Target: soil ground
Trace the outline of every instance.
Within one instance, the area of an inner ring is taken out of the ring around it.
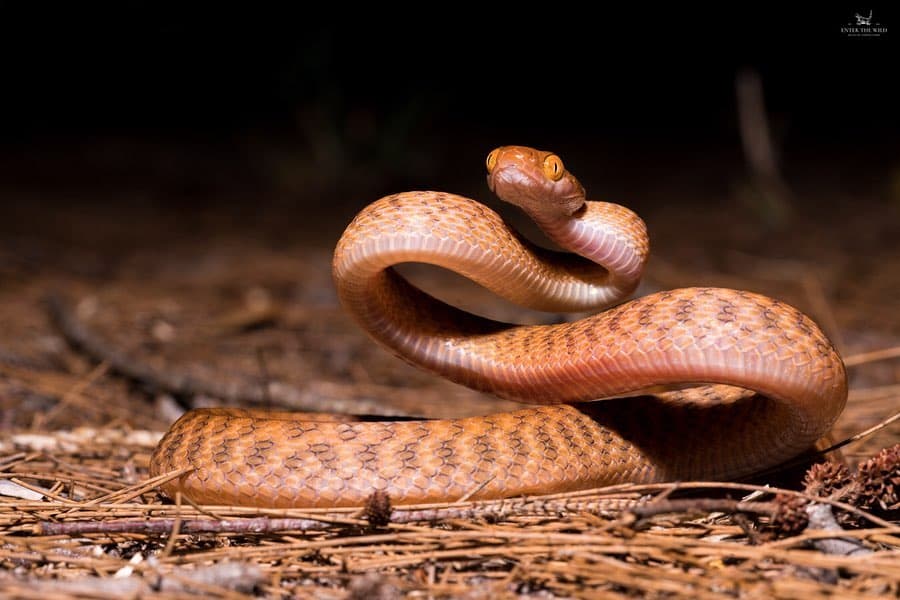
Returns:
[[[115,513],[116,493],[146,481],[148,455],[158,436],[185,407],[226,403],[331,408],[442,417],[484,414],[513,406],[423,374],[376,347],[340,310],[330,281],[330,253],[341,231],[355,212],[384,193],[428,186],[483,199],[534,237],[533,227],[491,198],[483,183],[481,159],[490,146],[447,149],[419,181],[368,163],[314,162],[293,146],[249,141],[220,145],[107,139],[6,152],[0,159],[0,423],[0,479],[50,491],[42,502],[0,495],[0,583],[12,596],[186,595],[188,590],[224,597],[265,594],[277,597],[393,597],[400,593],[474,597],[665,596],[682,594],[785,597],[821,593],[857,598],[900,591],[896,529],[869,543],[877,551],[867,568],[847,567],[848,557],[830,559],[802,546],[751,545],[739,526],[722,515],[658,525],[656,530],[629,534],[618,513],[521,519],[493,525],[479,519],[389,530],[383,537],[349,526],[318,532],[276,532],[267,535],[116,533],[49,535],[37,528],[40,522],[66,522],[67,507],[81,519],[112,520],[140,514],[134,503],[160,503],[152,489],[126,499],[132,513]],[[620,202],[641,213],[651,232],[652,258],[639,294],[675,287],[707,285],[741,288],[781,298],[813,316],[847,358],[900,345],[900,165],[863,163],[832,156],[808,157],[785,171],[790,193],[773,198],[747,177],[737,153],[706,154],[596,148],[559,149],[594,198]],[[842,439],[887,419],[900,405],[900,359],[851,365],[851,399],[832,436]],[[123,376],[121,369],[72,344],[53,315],[53,299],[77,317],[99,343],[124,355],[124,361],[215,385],[232,392],[211,395],[161,389],[155,381]],[[489,316],[525,323],[560,319],[515,308],[443,271],[410,266],[404,272],[437,296]],[[895,424],[845,448],[842,456],[851,466],[900,440]],[[240,570],[198,583],[185,574],[219,565]],[[549,536],[544,541],[502,536],[531,527]],[[291,391],[274,399],[260,392],[272,380]],[[86,514],[86,503],[109,510],[106,517]],[[714,533],[730,544],[716,556]],[[249,587],[229,584],[230,577],[252,581]],[[342,546],[343,535],[366,538]]]

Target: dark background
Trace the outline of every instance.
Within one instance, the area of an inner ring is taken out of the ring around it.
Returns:
[[[583,179],[606,178],[615,192],[672,170],[696,173],[696,184],[718,175],[731,180],[743,166],[733,90],[736,72],[751,67],[762,77],[773,135],[785,173],[822,171],[832,177],[870,178],[896,167],[898,152],[896,11],[874,6],[874,20],[889,28],[880,39],[849,39],[839,29],[870,6],[794,9],[755,7],[728,13],[706,7],[657,8],[646,5],[603,7],[594,15],[551,3],[532,10],[507,4],[465,13],[451,5],[435,7],[437,14],[391,14],[386,7],[290,10],[129,3],[92,8],[3,3],[0,21],[0,58],[3,92],[0,107],[0,185],[70,189],[119,181],[151,186],[160,203],[216,205],[288,201],[330,208],[328,200],[348,190],[371,197],[411,186],[480,190],[482,157],[496,144],[519,143],[557,150]],[[158,187],[159,180],[185,179],[183,184]],[[101,201],[98,194],[86,194],[83,202]]]

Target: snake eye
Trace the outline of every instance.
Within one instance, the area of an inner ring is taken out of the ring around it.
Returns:
[[[495,149],[489,153],[486,159],[486,165],[489,175],[493,170],[497,163],[498,149]]]
[[[559,181],[562,177],[564,173],[564,167],[560,158],[554,154],[550,154],[543,160],[543,169],[545,176],[554,181]]]

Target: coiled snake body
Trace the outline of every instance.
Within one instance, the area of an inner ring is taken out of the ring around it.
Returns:
[[[539,406],[508,413],[454,420],[362,422],[320,415],[222,409],[189,410],[164,436],[150,460],[153,476],[192,466],[191,471],[165,484],[162,491],[173,497],[178,490],[194,502],[275,507],[330,507],[360,505],[375,489],[387,492],[394,504],[495,498],[573,490],[622,482],[738,478],[783,462],[808,448],[829,429],[845,405],[847,386],[843,362],[815,323],[799,311],[776,300],[748,292],[711,288],[678,289],[638,298],[577,322],[543,326],[517,326],[485,319],[447,305],[414,287],[391,268],[400,262],[419,261],[451,269],[522,305],[549,311],[584,310],[612,305],[634,291],[649,250],[645,225],[633,212],[616,204],[586,201],[582,187],[554,154],[508,145],[488,155],[488,185],[499,197],[524,209],[550,238],[574,255],[543,250],[518,237],[495,213],[473,200],[441,192],[408,192],[382,198],[360,212],[337,243],[333,264],[334,280],[343,306],[374,339],[411,363],[469,387]],[[636,395],[653,386],[699,384],[652,395]],[[620,397],[576,406],[570,403]]]

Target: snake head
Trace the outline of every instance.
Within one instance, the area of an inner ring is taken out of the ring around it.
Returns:
[[[533,215],[547,215],[562,214],[568,216],[579,210],[585,203],[585,190],[575,177],[566,170],[560,158],[553,153],[522,146],[503,146],[493,150],[488,156],[486,161],[488,172],[487,180],[489,188],[501,199],[517,206]]]

